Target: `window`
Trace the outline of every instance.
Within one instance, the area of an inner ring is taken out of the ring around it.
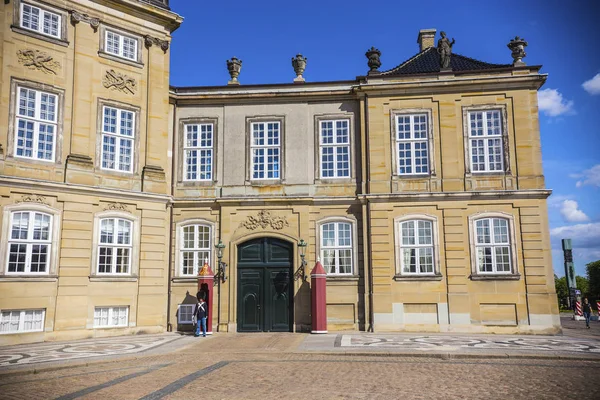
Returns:
[[[105,34],[105,46],[104,48],[106,52],[129,60],[138,61],[138,40],[135,38],[117,33],[106,29]]]
[[[110,170],[126,172],[133,172],[135,124],[135,113],[136,112],[103,105],[102,110],[103,117],[102,121],[101,154],[101,169]]]
[[[494,274],[502,274],[511,273],[511,248],[509,228],[509,220],[502,218],[483,218],[475,220],[475,251],[477,272],[483,274],[489,273]]]
[[[502,115],[501,110],[478,110],[478,111],[468,111],[468,137],[471,171],[475,173],[478,172],[496,172],[504,170],[503,138]]]
[[[18,98],[16,108],[16,113],[15,156],[19,157],[45,161],[54,161],[57,126],[57,116],[58,96],[50,93],[17,86]]]
[[[324,268],[328,274],[348,275],[353,273],[352,223],[342,222],[330,222],[322,224],[320,228],[321,240],[321,244],[320,253]]]
[[[100,220],[100,226],[98,250],[97,274],[131,274],[132,247],[132,230],[133,222],[126,219],[116,218],[105,218]]]
[[[94,328],[117,327],[128,327],[128,313],[129,307],[96,307],[94,311]]]
[[[280,122],[255,122],[251,124],[251,177],[253,180],[266,179],[280,179]]]
[[[21,15],[20,26],[26,29],[57,38],[61,38],[61,16],[57,14],[25,3],[21,3]]]
[[[432,221],[422,220],[409,220],[400,223],[400,261],[402,274],[432,274],[435,272],[434,263],[434,245]]]
[[[184,179],[190,181],[198,180],[199,181],[210,181],[213,177],[213,170],[212,166],[213,160],[213,124],[184,124],[185,132],[184,150],[185,170]]]
[[[181,227],[180,236],[181,243],[180,248],[180,272],[181,276],[196,276],[206,259],[210,265],[211,245],[211,227],[207,225],[197,224],[189,224]]]
[[[350,145],[349,120],[325,120],[319,121],[320,125],[320,140],[321,178],[345,178],[350,177]]]
[[[181,324],[192,324],[192,317],[195,306],[194,304],[182,304],[178,306],[178,323]]]
[[[41,332],[44,328],[44,324],[45,310],[41,309],[37,310],[18,310],[2,311],[0,315],[0,334],[35,332]]]
[[[409,175],[430,174],[429,159],[429,140],[428,113],[422,114],[404,114],[395,116],[396,128],[396,136],[397,172],[398,175]]]
[[[7,274],[48,274],[51,255],[52,233],[52,216],[41,212],[25,211],[11,212],[10,235],[8,238],[8,251]]]

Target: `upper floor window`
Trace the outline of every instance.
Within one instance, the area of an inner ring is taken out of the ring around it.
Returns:
[[[15,136],[14,153],[16,157],[28,158],[37,160],[48,161],[54,161],[56,144],[57,128],[58,96],[55,94],[23,87],[17,86],[18,97],[16,108],[15,122],[16,131]]]
[[[45,309],[26,309],[24,310],[3,310],[0,314],[0,334],[20,333],[27,332],[36,332],[43,331],[44,327]]]
[[[23,28],[56,38],[61,38],[61,15],[49,11],[26,3],[21,3],[21,10],[20,26]]]
[[[429,157],[429,138],[428,113],[420,113],[418,114],[400,114],[395,116],[396,130],[395,142],[397,159],[397,175],[411,175],[430,174]]]
[[[16,211],[11,213],[10,234],[8,238],[8,247],[7,274],[48,274],[51,256],[52,236],[53,231],[52,224],[52,216],[46,213],[30,211]]]
[[[346,178],[350,177],[350,143],[349,120],[344,119],[340,120],[323,120],[319,121],[320,129],[320,140],[321,178]]]
[[[207,261],[210,265],[211,245],[211,226],[202,224],[191,224],[180,227],[180,276],[197,276],[200,269]]]
[[[269,179],[281,179],[281,174],[280,167],[281,149],[280,122],[274,121],[272,122],[255,122],[251,123],[251,177],[254,180]]]
[[[496,274],[502,274],[511,273],[512,269],[511,264],[511,245],[509,229],[509,221],[504,218],[481,218],[474,221],[475,227],[475,247],[477,272],[483,274],[487,273]]]
[[[433,232],[432,221],[416,219],[400,222],[400,261],[402,274],[432,274],[435,272],[434,263],[434,236]]]
[[[133,243],[132,237],[133,223],[126,219],[118,218],[104,218],[99,221],[100,228],[97,255],[97,274],[131,274],[132,251]]]
[[[115,55],[129,60],[136,61],[138,60],[138,39],[109,30],[105,30],[105,44],[104,48],[107,53]]]
[[[471,172],[495,172],[504,171],[504,153],[503,138],[502,115],[501,110],[476,110],[467,112],[468,118],[468,137]]]
[[[184,125],[185,137],[183,149],[185,166],[184,175],[184,180],[193,181],[209,181],[213,179],[213,131],[214,125],[211,123],[204,123],[200,124],[188,124]]]
[[[320,230],[321,241],[320,246],[320,254],[324,269],[328,274],[339,275],[349,275],[353,274],[353,253],[352,224],[348,222],[329,222],[321,225]]]
[[[101,167],[102,169],[126,172],[133,172],[134,158],[135,115],[135,111],[126,110],[108,106],[102,106],[103,117],[102,122],[101,155]]]

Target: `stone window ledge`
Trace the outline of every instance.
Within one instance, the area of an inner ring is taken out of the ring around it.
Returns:
[[[434,274],[432,275],[395,275],[393,278],[394,281],[441,281],[444,277],[440,274]]]
[[[144,64],[140,62],[131,60],[121,57],[102,51],[98,51],[98,56],[102,58],[122,63],[135,67],[139,68],[143,68]]]
[[[177,187],[183,187],[187,188],[192,187],[212,187],[216,185],[216,181],[214,180],[182,180],[177,183]]]
[[[327,283],[337,283],[354,282],[358,282],[360,278],[357,276],[333,276],[327,275],[326,279]]]
[[[0,282],[55,282],[58,280],[58,276],[54,275],[46,275],[42,276],[38,275],[0,275]]]
[[[331,186],[329,185],[338,186],[346,186],[350,184],[356,184],[356,179],[352,177],[350,178],[346,177],[334,178],[328,177],[326,178],[316,178],[314,181],[315,184],[320,185],[326,185]]]
[[[172,278],[172,282],[175,283],[197,283],[199,277],[198,276],[195,276],[191,277],[178,277]]]
[[[469,278],[474,281],[481,281],[502,280],[520,280],[521,275],[519,274],[491,274],[489,275],[471,275]]]
[[[90,276],[89,278],[90,282],[137,282],[139,277],[135,276],[102,276],[96,275],[94,276]]]
[[[11,25],[12,31],[28,36],[33,37],[45,41],[62,46],[67,47],[69,46],[69,42],[63,39],[58,38],[51,36],[49,36],[33,31],[15,25]]]
[[[258,179],[254,180],[252,179],[246,181],[246,185],[251,186],[259,187],[268,186],[281,186],[285,184],[285,181],[281,179]]]

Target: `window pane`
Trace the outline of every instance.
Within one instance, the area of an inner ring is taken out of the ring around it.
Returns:
[[[182,275],[191,275],[195,274],[194,261],[194,252],[190,251],[186,251],[182,252]]]
[[[22,25],[23,27],[34,30],[39,30],[39,18],[40,8],[32,7],[28,5],[24,4],[23,6]]]
[[[489,219],[476,220],[476,233],[477,239],[476,239],[478,244],[484,244],[491,243],[491,240],[489,224]]]
[[[99,247],[98,273],[112,273],[113,248],[109,247]]]
[[[322,264],[326,272],[330,274],[333,273],[337,273],[337,271],[335,263],[335,250],[324,250],[320,253],[322,254]]]
[[[103,135],[102,154],[102,167],[108,169],[115,169],[116,167],[115,158],[116,160],[116,142],[117,138],[112,136]]]
[[[28,234],[29,216],[30,216],[29,212],[14,212],[13,215],[13,222],[11,232],[11,239],[20,239],[25,240],[28,238]]]
[[[29,89],[24,88],[20,87],[19,90],[19,100],[18,115],[28,117],[35,117],[36,93],[36,91]]]
[[[123,43],[123,57],[133,60],[137,60],[137,40],[124,36],[122,37]]]
[[[433,249],[428,247],[426,248],[419,248],[419,273],[433,273]]]
[[[119,35],[109,31],[106,31],[106,51],[109,53],[116,54],[114,55],[119,55],[119,45],[120,39]]]
[[[101,222],[101,228],[100,243],[110,243],[110,244],[114,243],[114,236],[113,238],[115,221],[114,219],[102,219]]]
[[[495,252],[496,270],[499,272],[511,272],[510,264],[509,247],[507,246],[501,246],[499,247],[495,247]]]
[[[10,246],[8,267],[8,271],[17,273],[21,272],[25,272],[27,244],[11,244]]]
[[[120,129],[120,134],[126,136],[128,136],[133,137],[134,113],[130,111],[125,111],[121,110]]]
[[[412,248],[402,248],[402,254],[403,272],[408,273],[416,273],[416,249]]]
[[[198,228],[198,243],[197,248],[206,249],[210,248],[210,227],[201,225],[199,225]]]
[[[34,221],[33,240],[39,240],[46,241],[50,240],[50,216],[45,214],[35,213],[34,216]]]
[[[493,219],[494,235],[494,244],[509,244],[508,233],[508,221],[504,219]]]
[[[414,245],[415,243],[415,228],[414,230],[415,222],[413,221],[406,221],[408,222],[404,222],[401,224],[402,230],[402,245]]]
[[[479,269],[480,272],[493,272],[492,251],[492,247],[477,247],[477,254]]]
[[[117,113],[118,113],[117,109],[109,107],[104,107],[103,130],[105,132],[112,133],[116,133],[117,121]]]
[[[431,222],[429,221],[425,221],[419,220],[418,224],[419,244],[423,245],[426,244],[432,244],[432,231]]]
[[[46,272],[46,267],[48,259],[49,247],[48,245],[32,245],[30,272],[35,273],[42,273]]]
[[[352,250],[348,249],[344,250],[339,250],[339,273],[344,274],[350,274],[352,271],[351,264],[352,266]]]
[[[132,147],[133,145],[133,141],[129,139],[120,139],[119,160],[119,170],[124,171],[131,171],[132,163],[132,157],[133,151]]]
[[[335,246],[335,224],[333,223],[330,223],[322,225],[322,246],[325,247],[331,247]]]
[[[131,222],[126,220],[120,219],[118,221],[117,240],[117,244],[131,244]]]

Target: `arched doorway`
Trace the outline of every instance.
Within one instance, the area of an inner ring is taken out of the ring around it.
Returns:
[[[237,331],[242,332],[292,332],[293,310],[293,286],[292,282],[293,250],[293,244],[279,239],[266,237],[250,240],[238,245],[237,269],[238,287]]]

